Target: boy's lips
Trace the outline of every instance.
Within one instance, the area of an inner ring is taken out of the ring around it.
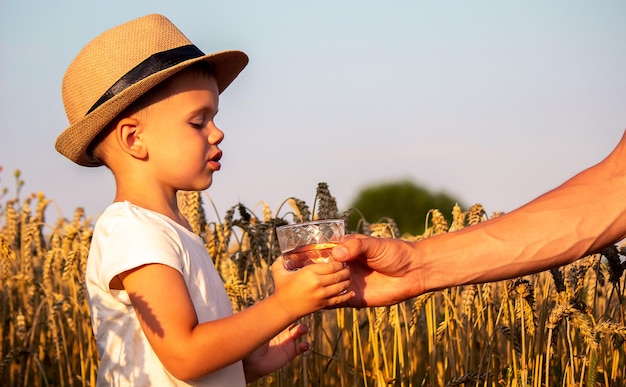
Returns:
[[[223,152],[219,151],[209,158],[208,163],[212,169],[216,171],[220,170],[221,166],[220,160],[222,156],[222,153]]]

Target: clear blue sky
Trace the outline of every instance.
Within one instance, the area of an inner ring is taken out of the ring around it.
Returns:
[[[68,126],[61,100],[60,85],[66,67],[87,42],[106,29],[148,13],[164,13],[204,52],[239,48],[250,55],[250,65],[221,97],[218,123],[226,133],[222,170],[215,175],[213,187],[207,190],[221,213],[240,201],[254,209],[259,201],[267,201],[273,209],[290,195],[312,203],[318,181],[327,182],[341,209],[346,207],[364,185],[407,178],[432,190],[443,190],[469,204],[481,202],[488,211],[510,211],[605,157],[626,129],[626,1],[469,1],[326,1],[306,2],[284,1],[55,1],[0,1],[0,163],[0,187],[13,188],[12,170],[20,169],[25,180],[24,194],[41,191],[54,200],[65,217],[71,217],[75,207],[84,206],[88,216],[96,216],[113,200],[113,181],[107,169],[77,167],[54,151],[55,137]]]

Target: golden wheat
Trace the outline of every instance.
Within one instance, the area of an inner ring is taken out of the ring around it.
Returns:
[[[282,369],[255,382],[253,386],[447,386],[469,385],[490,386],[617,385],[626,379],[626,352],[624,246],[615,246],[565,267],[513,280],[454,288],[425,294],[390,307],[328,310],[315,313],[301,320],[311,327],[307,338],[312,344],[311,350]],[[84,289],[84,272],[94,223],[78,208],[71,219],[59,218],[52,227],[45,222],[46,209],[51,202],[41,194],[10,198],[0,208],[3,220],[0,231],[0,331],[3,340],[0,349],[0,386],[94,385],[98,356],[90,324]],[[320,184],[317,189],[312,212],[304,201],[291,197],[273,213],[265,202],[260,217],[242,204],[233,205],[221,216],[216,212],[212,221],[206,215],[202,198],[198,193],[179,193],[179,203],[194,232],[201,236],[217,267],[235,311],[243,310],[274,291],[269,267],[279,254],[274,227],[290,222],[333,217],[347,217],[347,213],[340,214],[326,184]],[[452,211],[452,223],[448,225],[440,210],[432,209],[426,220],[426,231],[421,235],[400,235],[393,219],[359,220],[356,231],[380,237],[416,240],[474,225],[487,219],[484,208],[477,204],[464,211],[457,204]]]

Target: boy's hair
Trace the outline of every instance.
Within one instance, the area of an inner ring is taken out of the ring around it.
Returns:
[[[247,64],[248,60],[246,54],[240,51],[224,51],[206,55],[195,46],[165,16],[153,14],[136,19],[108,30],[87,44],[69,66],[64,77],[62,89],[64,106],[70,125],[57,139],[55,146],[58,151],[72,161],[82,166],[100,166],[103,162],[92,157],[92,143],[106,127],[135,101],[147,92],[180,71],[196,63],[205,62],[210,63],[214,69],[213,73],[220,93],[234,80]]]
[[[210,62],[197,62],[182,70],[157,85],[145,93],[132,103],[106,126],[89,145],[86,152],[87,156],[97,161],[106,166],[106,149],[101,145],[104,139],[122,118],[131,116],[140,112],[145,111],[148,106],[161,99],[163,95],[169,95],[168,89],[171,89],[171,84],[182,75],[193,75],[205,77],[214,77],[215,72]]]

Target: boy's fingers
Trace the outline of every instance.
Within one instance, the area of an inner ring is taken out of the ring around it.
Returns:
[[[296,323],[298,324],[295,324],[289,328],[289,331],[292,336],[296,336],[298,337],[303,335],[307,333],[308,331],[308,326],[304,324]]]
[[[280,255],[272,264],[270,267],[271,272],[273,273],[283,271],[287,271],[287,270],[284,265],[284,259],[282,255]]]
[[[331,297],[326,300],[326,308],[333,308],[338,306],[341,304],[345,303],[351,299],[356,295],[354,291],[346,291],[347,287],[342,287],[340,293],[335,296]]]
[[[303,341],[296,344],[296,356],[308,351],[310,349],[310,345],[307,341]]]
[[[345,294],[350,287],[351,283],[350,279],[349,278],[345,279],[340,279],[328,285],[327,286],[327,291],[329,295],[329,297],[335,297],[339,295],[345,295]]]
[[[301,270],[313,270],[316,274],[321,275],[330,274],[343,271],[343,269],[348,270],[348,276],[349,274],[349,269],[343,262],[339,262],[332,260],[328,262],[324,263],[317,263],[304,266]]]

